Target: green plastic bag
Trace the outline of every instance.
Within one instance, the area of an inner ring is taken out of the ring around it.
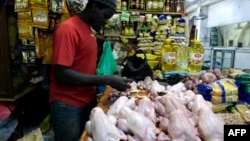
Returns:
[[[114,73],[116,70],[117,64],[115,59],[114,58],[113,53],[112,55],[111,42],[109,41],[105,41],[103,45],[103,52],[98,63],[97,69],[96,72],[98,75],[110,75],[114,74]]]

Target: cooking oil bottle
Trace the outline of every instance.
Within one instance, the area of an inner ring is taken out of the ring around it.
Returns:
[[[177,48],[176,46],[172,44],[172,39],[169,38],[165,40],[165,42],[162,47],[162,66],[161,64],[162,68],[162,71],[175,71],[176,69],[176,56]]]
[[[200,72],[202,68],[203,60],[204,49],[200,41],[201,40],[195,39],[191,45],[189,49],[189,55],[188,70],[190,72]]]
[[[189,52],[188,48],[189,49],[187,45],[183,42],[178,46],[178,48],[176,57],[177,63],[176,70],[182,72],[186,72],[188,68],[188,62],[189,54],[188,50]]]

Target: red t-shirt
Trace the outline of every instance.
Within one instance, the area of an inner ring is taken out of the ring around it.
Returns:
[[[96,39],[90,27],[85,23],[77,16],[75,16],[68,19],[57,26],[54,33],[53,40],[53,64],[57,64],[69,67],[74,70],[82,73],[94,75],[96,70],[97,62],[97,44]],[[78,107],[82,107],[88,104],[96,98],[95,86],[67,86],[57,83],[54,77],[53,73],[51,74],[50,91],[50,102],[57,100],[61,101],[67,104]]]

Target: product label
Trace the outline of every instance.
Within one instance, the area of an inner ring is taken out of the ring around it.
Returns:
[[[203,58],[203,54],[197,53],[190,53],[190,57],[189,55],[190,59],[190,63],[193,65],[202,65]]]
[[[166,53],[163,57],[163,61],[168,64],[176,64],[176,53],[174,52],[170,52]]]

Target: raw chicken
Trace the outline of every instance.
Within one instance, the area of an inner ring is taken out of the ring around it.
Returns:
[[[146,76],[144,80],[144,82],[146,90],[150,90],[152,81],[154,81],[150,78],[152,77]]]
[[[210,107],[206,106],[200,108],[198,118],[199,116],[198,122],[198,126],[199,132],[201,136],[201,138],[205,141],[223,141],[224,139],[224,125],[225,123],[223,119],[222,119],[214,113]]]
[[[122,107],[124,107],[124,106],[128,101],[128,97],[124,96],[119,97],[111,106],[110,105],[108,112],[107,110],[107,115],[115,115],[113,116],[117,117],[119,112]]]
[[[151,84],[151,87],[149,91],[151,91],[149,93],[149,97],[152,97],[150,98],[155,99],[158,95],[158,93],[166,93],[166,89],[165,86],[161,85],[157,80],[153,80]]]
[[[142,114],[132,110],[131,109],[127,107],[123,107],[120,111],[119,118],[125,118],[123,119],[127,120],[128,126],[131,132],[134,134],[135,138],[139,138],[138,139],[137,141],[155,141],[156,139],[156,135],[158,131],[154,123],[149,119]]]
[[[168,131],[169,135],[170,136],[172,140],[181,141],[195,141],[196,137],[195,132],[195,128],[191,124],[181,109],[176,109],[178,110],[173,111],[170,115],[168,127]]]
[[[156,97],[155,102],[154,106],[155,104],[155,111],[156,111],[158,115],[163,116],[167,115],[166,114],[166,111],[164,105],[160,102],[160,98],[162,97],[158,96],[160,97]]]
[[[187,117],[191,115],[191,112],[187,110],[187,109],[181,102],[176,100],[177,99],[170,95],[165,95],[161,97],[160,102],[164,105],[166,112],[166,114],[169,114],[178,109],[182,110]]]
[[[191,108],[192,112],[196,114],[200,109],[201,108],[207,106],[211,108],[212,108],[212,106],[209,102],[204,99],[202,95],[198,94],[196,95],[195,95],[193,100],[192,103],[192,107],[191,105],[192,109]]]
[[[169,119],[165,117],[159,117],[159,128],[166,133],[168,132],[168,130],[167,127],[168,129]]]
[[[144,115],[148,118],[155,124],[156,122],[156,114],[154,104],[155,103],[151,101],[148,97],[145,97],[141,99],[138,104],[136,111],[143,114]]]
[[[128,125],[127,120],[121,118],[117,120],[117,127],[125,133],[130,133],[130,131]]]
[[[165,133],[164,132],[160,132],[157,138],[157,141],[171,141],[170,137]]]
[[[87,133],[91,134],[93,138],[94,141],[117,141],[123,139],[123,135],[119,129],[114,125],[111,122],[104,112],[100,107],[97,107],[93,108],[90,115],[90,119],[87,123],[85,128]]]

